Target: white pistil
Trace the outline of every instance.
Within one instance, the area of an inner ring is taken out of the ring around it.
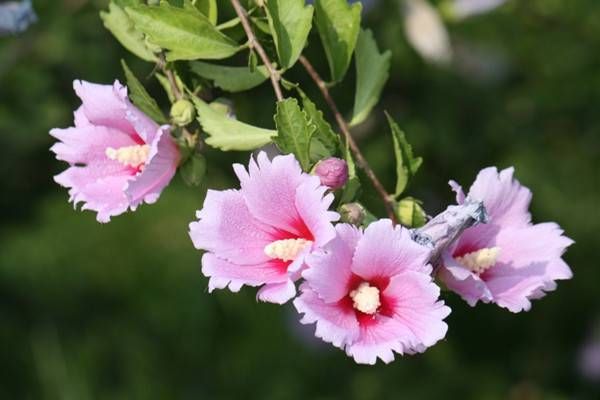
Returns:
[[[284,261],[293,261],[306,247],[311,246],[313,242],[309,240],[298,238],[300,239],[284,239],[275,241],[265,246],[264,253],[268,256],[274,259],[280,259]]]
[[[374,286],[370,286],[369,282],[363,282],[354,290],[350,292],[350,296],[353,301],[353,307],[359,311],[368,314],[375,314],[380,306],[381,305],[380,298],[380,293],[378,288]]]
[[[137,145],[127,146],[116,149],[109,147],[105,150],[105,153],[108,158],[112,160],[115,160],[126,166],[137,168],[145,164],[147,160],[150,150],[150,146],[146,144],[144,145]]]
[[[500,247],[494,247],[490,248],[484,248],[477,251],[472,252],[456,258],[457,261],[465,267],[475,273],[480,274],[496,264],[500,251]]]

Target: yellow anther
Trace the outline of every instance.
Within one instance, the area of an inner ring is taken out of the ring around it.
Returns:
[[[266,246],[265,245],[264,251],[266,255],[274,259],[280,259],[284,261],[293,261],[306,247],[311,246],[313,242],[309,240],[298,238],[300,239],[288,239],[278,240],[273,242]]]
[[[500,247],[493,247],[491,248],[484,248],[477,251],[472,252],[456,258],[459,263],[473,272],[479,274],[483,272],[491,267],[496,264],[500,251]]]
[[[350,292],[350,296],[353,301],[353,307],[359,311],[368,314],[375,314],[381,305],[380,298],[380,293],[378,288],[374,286],[370,286],[369,282],[363,282],[354,290]]]
[[[109,147],[105,150],[105,153],[108,158],[112,160],[115,160],[126,166],[137,168],[145,164],[147,160],[150,150],[149,145],[133,145],[131,146],[127,146],[116,149]]]

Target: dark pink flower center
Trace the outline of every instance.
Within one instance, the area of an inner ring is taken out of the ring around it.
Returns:
[[[393,299],[385,295],[385,290],[389,283],[389,278],[383,277],[376,277],[369,279],[365,279],[357,275],[353,275],[348,285],[347,295],[338,303],[342,308],[348,312],[354,312],[357,320],[361,326],[370,325],[376,322],[376,316],[381,315],[391,317],[393,313]]]

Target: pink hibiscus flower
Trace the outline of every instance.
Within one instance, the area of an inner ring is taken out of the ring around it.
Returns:
[[[427,262],[430,253],[428,249],[412,241],[408,230],[399,226],[393,227],[391,220],[380,220],[369,225],[364,233],[348,223],[336,225],[337,237],[320,251],[309,255],[306,260],[308,267],[302,274],[306,281],[301,287],[302,294],[293,302],[297,310],[305,315],[301,321],[305,324],[316,323],[316,336],[342,349],[358,363],[374,364],[378,358],[389,364],[394,358],[394,351],[400,354],[421,352],[443,338],[447,331],[447,325],[443,320],[451,311],[439,300],[440,290],[430,276],[432,268]]]
[[[202,258],[202,271],[209,279],[209,291],[227,287],[235,293],[244,285],[253,286],[262,286],[257,295],[259,300],[281,304],[295,296],[296,290],[293,282],[299,278],[305,256],[335,238],[335,230],[331,222],[338,219],[338,214],[327,210],[334,199],[332,194],[324,195],[327,188],[321,185],[318,177],[304,173],[293,155],[277,156],[270,161],[265,153],[261,151],[256,160],[251,158],[248,171],[239,164],[234,165],[234,170],[241,183],[241,189],[220,191],[209,190],[202,209],[197,212],[198,221],[190,224],[190,236],[196,248],[207,251]]]
[[[84,203],[82,209],[96,210],[98,222],[108,222],[112,216],[116,216],[130,209],[134,211],[141,202],[154,203],[175,174],[180,155],[177,147],[170,135],[168,126],[160,126],[131,104],[127,97],[127,89],[117,81],[112,85],[101,85],[75,80],[73,88],[83,103],[75,112],[74,127],[63,129],[52,129],[49,133],[60,141],[50,148],[56,155],[57,159],[68,162],[71,167],[55,177],[56,182],[69,189],[70,199],[75,205],[80,202]]]
[[[556,280],[572,278],[572,273],[569,267],[561,258],[566,249],[574,241],[564,236],[559,226],[553,223],[532,224],[528,210],[532,193],[513,178],[514,168],[509,168],[498,173],[497,168],[489,167],[479,173],[468,194],[469,199],[483,201],[489,216],[489,223],[467,229],[456,242],[443,255],[439,276],[449,289],[457,293],[473,307],[479,300],[487,303],[492,302],[513,312],[528,311],[531,306],[530,300],[543,297],[546,292],[556,289]],[[460,186],[452,180],[449,184],[457,194],[457,203],[462,204],[465,200],[465,196]]]

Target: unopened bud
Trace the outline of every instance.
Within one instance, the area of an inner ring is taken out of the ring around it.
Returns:
[[[330,157],[319,162],[314,169],[314,173],[320,178],[322,184],[334,190],[338,189],[344,186],[348,179],[348,168],[347,164],[344,160],[334,157]]]
[[[361,204],[357,203],[348,203],[342,205],[339,209],[341,220],[343,222],[355,225],[361,225],[365,218],[366,213],[365,209]]]
[[[190,123],[194,120],[195,116],[195,109],[193,104],[187,100],[181,100],[176,101],[172,106],[170,113],[173,123],[180,126],[184,126]]]
[[[399,221],[403,226],[411,228],[417,228],[423,226],[427,221],[426,214],[421,205],[419,201],[410,197],[408,197],[403,199],[398,203],[396,211],[397,216]]]

